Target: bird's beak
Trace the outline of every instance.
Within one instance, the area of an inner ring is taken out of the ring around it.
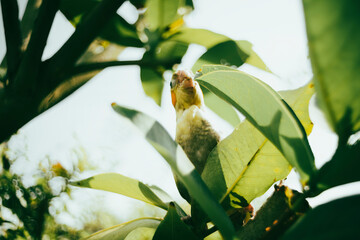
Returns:
[[[176,95],[174,91],[171,91],[171,97],[173,106],[175,107],[176,103]]]

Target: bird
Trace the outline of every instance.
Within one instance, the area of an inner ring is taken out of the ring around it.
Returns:
[[[199,84],[194,78],[194,74],[189,70],[178,70],[173,73],[170,84],[172,104],[174,106],[176,114],[176,133],[175,140],[182,148],[191,162],[192,162],[199,174],[203,172],[208,156],[220,140],[220,135],[214,128],[205,110],[204,96]],[[176,181],[181,196],[190,202],[191,198],[186,189],[179,181]]]

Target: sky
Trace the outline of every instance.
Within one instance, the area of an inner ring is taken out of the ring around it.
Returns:
[[[32,162],[38,162],[48,158],[62,163],[64,167],[70,168],[71,163],[75,162],[78,154],[87,156],[89,161],[98,170],[85,173],[78,178],[84,178],[100,172],[117,172],[163,188],[176,199],[180,199],[176,189],[170,168],[154,149],[147,143],[136,129],[128,120],[122,118],[111,109],[110,104],[114,102],[143,111],[158,119],[173,136],[175,132],[175,113],[170,102],[169,85],[165,87],[163,100],[161,109],[145,95],[141,88],[138,66],[114,67],[104,70],[71,96],[24,126],[10,141],[10,148],[23,152],[23,161],[28,162],[27,174],[36,167]],[[184,19],[187,25],[194,28],[205,28],[228,36],[237,40],[248,40],[253,44],[253,48],[273,73],[267,73],[246,64],[241,70],[252,74],[268,84],[276,90],[293,89],[304,85],[312,79],[312,73],[308,53],[304,19],[300,0],[194,0],[195,10]],[[137,207],[143,209],[147,215],[163,215],[162,211],[149,207],[142,203],[114,194],[90,190],[79,190],[74,193],[74,198],[68,207],[73,212],[84,211],[100,201],[103,206],[107,206],[109,212],[120,212],[123,221],[145,213],[140,211],[129,210]],[[336,148],[337,136],[331,132],[321,112],[315,105],[314,97],[310,104],[310,116],[315,128],[309,137],[309,142],[314,154],[317,168],[330,159]],[[58,12],[42,59],[50,58],[75,30],[65,19],[62,14]],[[360,183],[354,183],[328,190],[315,198],[309,199],[310,205],[315,206],[336,198],[360,192]],[[193,44],[179,67],[189,68],[205,49]],[[145,50],[130,48],[122,52],[118,59],[123,60],[140,59]],[[127,3],[117,11],[129,22],[136,22],[136,11]],[[292,172],[285,184],[299,190],[297,173]],[[2,23],[0,23],[0,57],[4,56],[6,48]],[[68,215],[61,217],[59,221],[69,222],[74,225],[81,224]],[[23,162],[14,165],[14,171],[24,171]],[[63,201],[54,202],[54,208],[61,208]],[[20,0],[20,12],[23,11],[25,0]],[[229,132],[229,126],[222,124],[225,132]],[[84,200],[84,195],[89,199],[97,199],[92,202]],[[264,201],[264,197],[256,201],[257,205]]]

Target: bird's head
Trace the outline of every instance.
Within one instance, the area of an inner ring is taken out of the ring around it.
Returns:
[[[197,81],[194,80],[194,75],[191,71],[181,70],[177,70],[173,75],[170,83],[171,91],[172,103],[176,111],[180,110],[184,110],[188,108],[193,105],[199,106],[199,108],[203,106],[204,102],[203,95],[202,91]]]

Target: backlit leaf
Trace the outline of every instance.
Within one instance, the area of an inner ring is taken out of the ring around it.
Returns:
[[[122,239],[131,239],[131,234],[133,231],[137,231],[137,229],[142,229],[146,228],[147,234],[148,239],[152,239],[151,238],[156,229],[160,223],[160,219],[152,218],[142,218],[114,226],[100,231],[93,234],[86,238],[84,239],[91,240],[107,240]],[[147,229],[155,229],[152,231]],[[129,235],[129,238],[127,238]]]
[[[315,169],[313,156],[304,129],[293,111],[283,99],[273,90],[269,86],[257,79],[240,71],[216,71],[201,75],[196,78],[198,82],[223,99],[231,104],[238,110],[246,116],[247,120],[275,145],[291,164],[295,166],[300,175],[302,183],[306,184],[310,176],[314,174]]]
[[[209,187],[221,202],[229,196],[233,207],[245,206],[255,198],[264,194],[273,183],[286,177],[291,170],[291,166],[278,149],[257,130],[249,121],[245,120],[227,138],[220,142],[210,155],[202,176]],[[308,109],[309,101],[314,92],[313,84],[311,83],[306,86],[294,90],[279,92],[295,112],[308,134],[310,134],[313,125],[309,118]]]
[[[79,181],[70,183],[75,186],[84,187],[101,190],[117,193],[128,197],[143,201],[150,204],[160,207],[166,210],[168,209],[168,204],[164,202],[169,202],[169,198],[164,199],[164,201],[158,196],[155,194],[151,186],[149,186],[139,181],[122,175],[117,173],[104,173]],[[154,190],[159,191],[159,187]]]
[[[340,137],[345,140],[352,134],[360,130],[360,99],[359,95],[360,89],[360,16],[359,12],[360,8],[360,2],[352,0],[303,0],[304,9],[305,13],[306,27],[309,43],[310,57],[314,74],[314,81],[320,106],[324,112],[329,124]]]

